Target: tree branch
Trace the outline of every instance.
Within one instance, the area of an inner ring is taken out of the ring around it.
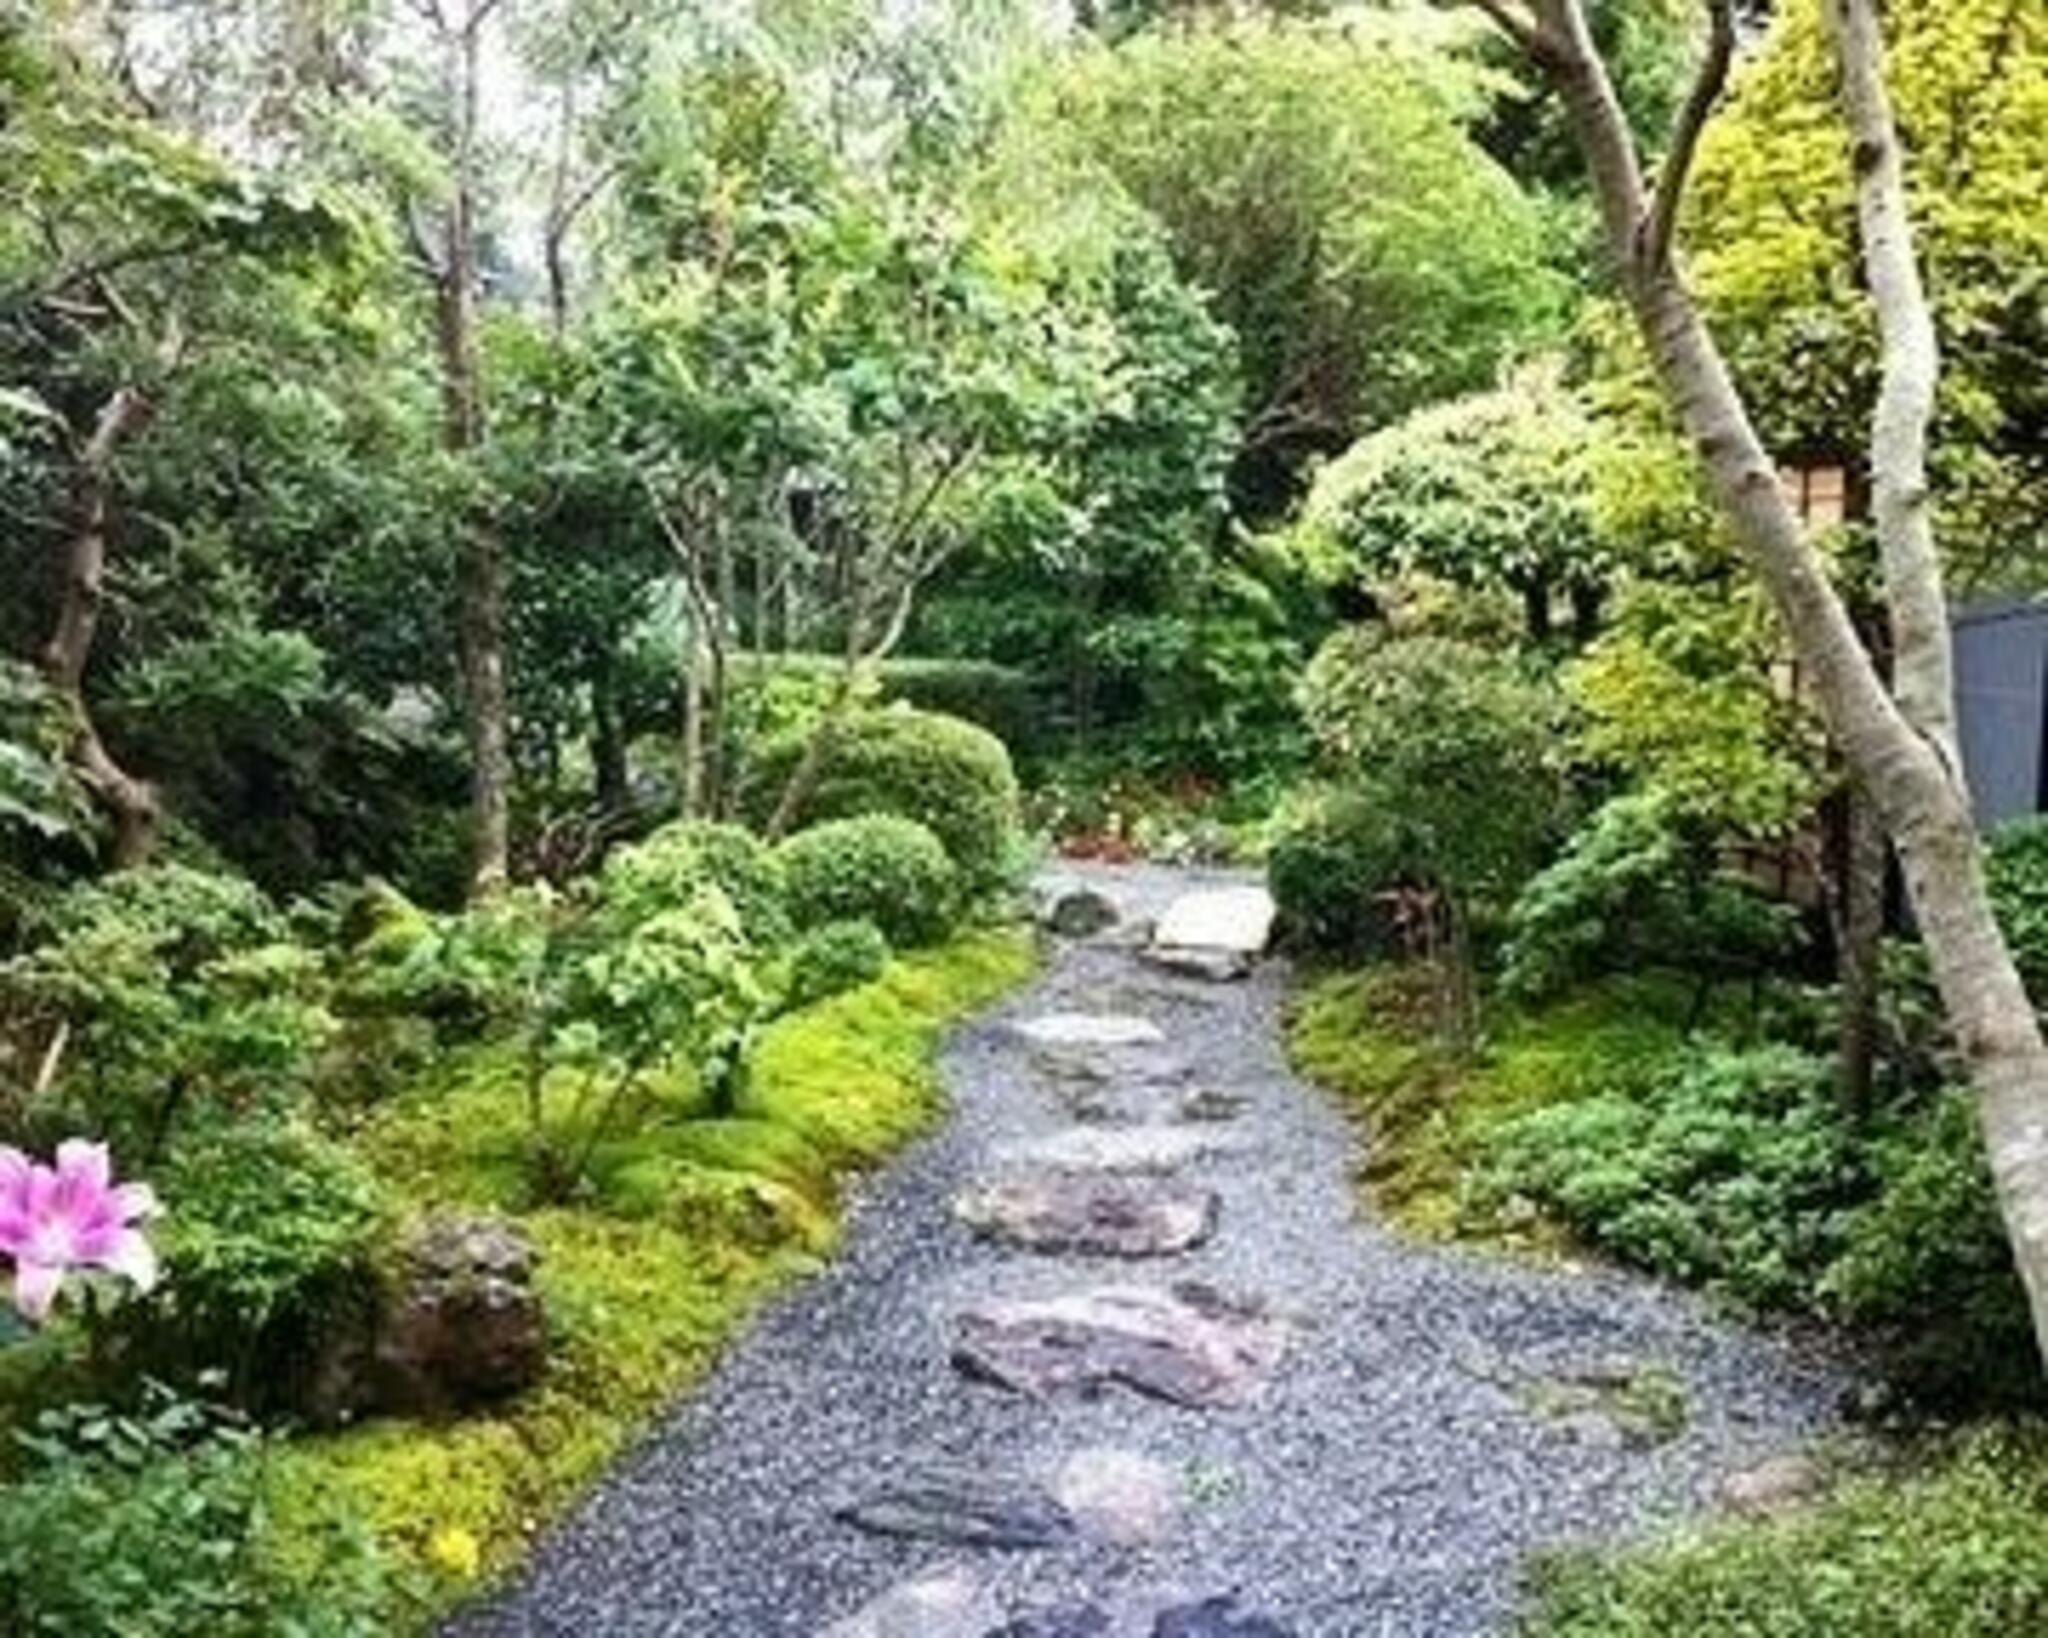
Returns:
[[[1952,639],[1933,528],[1927,471],[1928,435],[1939,373],[1939,349],[1932,313],[1917,264],[1906,198],[1902,149],[1884,79],[1884,44],[1872,0],[1828,0],[1827,18],[1841,72],[1843,109],[1851,140],[1863,255],[1881,340],[1881,380],[1870,436],[1873,512],[1892,623],[1894,695],[1904,718],[1933,745],[1959,785],[1963,778],[1954,712]]]
[[[1540,62],[1544,60],[1553,52],[1555,43],[1535,18],[1516,9],[1510,0],[1468,0],[1469,4],[1477,7],[1527,54]]]
[[[1736,35],[1733,0],[1706,0],[1710,30],[1707,48],[1673,132],[1668,153],[1658,173],[1653,202],[1638,242],[1637,255],[1649,271],[1663,270],[1669,264],[1676,219],[1699,141],[1726,84],[1734,53]]]

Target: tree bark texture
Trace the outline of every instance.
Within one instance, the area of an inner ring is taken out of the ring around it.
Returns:
[[[118,868],[144,863],[154,847],[161,818],[161,801],[155,785],[124,770],[102,742],[85,697],[84,682],[103,607],[113,460],[120,445],[146,422],[150,412],[147,400],[135,388],[122,386],[101,406],[92,431],[76,455],[72,512],[57,620],[41,657],[43,674],[65,704],[73,725],[69,756],[82,781],[107,812],[113,827],[113,861]]]

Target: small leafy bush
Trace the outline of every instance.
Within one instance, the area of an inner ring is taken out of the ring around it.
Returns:
[[[296,1120],[255,1120],[220,1124],[180,1142],[163,1173],[165,1279],[151,1298],[122,1310],[123,1328],[153,1366],[161,1370],[218,1369],[235,1401],[262,1410],[299,1408],[312,1384],[301,1380],[326,1325],[358,1315],[371,1300],[376,1246],[388,1207],[373,1172],[353,1151]]]
[[[1278,818],[1267,856],[1268,878],[1286,939],[1302,948],[1329,955],[1374,956],[1392,953],[1397,946],[1390,911],[1382,895],[1413,881],[1413,862],[1401,824],[1375,794],[1329,785],[1296,796]]]
[[[942,939],[956,923],[960,902],[960,877],[935,833],[915,820],[880,814],[820,823],[788,839],[778,848],[787,877],[792,908],[799,926],[812,929],[834,921],[867,919],[896,947],[908,948]]]
[[[1520,1630],[1529,1638],[1824,1638],[2014,1638],[2048,1629],[2048,1438],[2037,1426],[1978,1433],[1905,1477],[1855,1480],[1814,1510],[1767,1523],[1726,1523],[1613,1553],[1575,1553],[1550,1560],[1534,1578],[1532,1605]]]
[[[1328,764],[1402,826],[1402,851],[1425,882],[1447,893],[1467,919],[1503,913],[1559,833],[1568,812],[1557,727],[1558,704],[1551,689],[1509,658],[1449,638],[1417,637],[1388,641],[1354,629],[1331,638],[1313,660],[1300,687],[1303,712]]]
[[[1842,1252],[1820,1285],[1830,1310],[1851,1321],[1880,1328],[1887,1337],[1889,1374],[1917,1400],[1941,1406],[2038,1403],[2042,1395],[2040,1368],[2025,1297],[1998,1210],[1974,1108],[1967,1090],[1940,1093],[1931,1107],[1875,1139],[1870,1160],[1878,1181],[1875,1196],[1845,1214]]]
[[[606,862],[595,890],[606,915],[634,919],[688,902],[705,884],[721,890],[736,912],[751,943],[763,949],[784,943],[792,935],[783,869],[772,849],[754,834],[737,825],[687,819],[666,825],[637,844],[616,851]]]
[[[1526,999],[1551,995],[1605,972],[1636,972],[1648,967],[1672,967],[1692,974],[1702,994],[1715,979],[1754,974],[1785,953],[1792,939],[1795,913],[1718,869],[1713,837],[1682,824],[1668,802],[1653,794],[1630,794],[1605,803],[1571,838],[1561,855],[1527,884],[1510,911],[1503,988]]]
[[[835,731],[819,779],[797,818],[798,825],[870,815],[893,815],[918,821],[936,835],[969,888],[978,890],[998,884],[1015,855],[1020,828],[1018,787],[1007,749],[991,732],[953,717],[899,707],[858,713]],[[754,819],[764,819],[774,807],[804,751],[804,736],[791,734],[766,747],[748,773],[744,798]]]
[[[871,919],[853,919],[826,922],[805,935],[792,954],[787,998],[792,1006],[801,1006],[836,995],[881,977],[892,953],[888,939]]]
[[[2037,1006],[2048,1005],[2048,817],[2036,817],[2005,824],[1992,835],[1986,859],[1987,882],[1994,909],[2021,976]]]
[[[1762,1306],[1804,1306],[1843,1245],[1842,1207],[1864,1190],[1858,1146],[1835,1108],[1830,1061],[1779,1045],[1743,1048],[1697,1043],[1634,1086],[1606,1090],[1511,1120],[1493,1136],[1490,1187],[1532,1200],[1584,1239],[1640,1266]]]
[[[0,1494],[0,1629],[23,1638],[244,1638],[368,1638],[388,1630],[395,1589],[363,1532],[329,1514],[322,1521],[320,1549],[303,1575],[283,1562],[265,1504],[265,1440],[236,1417],[150,1385],[133,1413],[86,1404],[44,1414],[21,1441],[24,1468]]]
[[[260,891],[246,880],[175,863],[124,871],[70,888],[57,903],[43,941],[0,968],[0,1023],[33,1039],[49,1040],[60,1027],[67,1033],[49,1109],[29,1111],[32,1139],[38,1119],[89,1128],[124,1154],[147,1156],[159,1151],[180,1118],[197,1110],[240,1111],[275,1103],[307,1084],[335,1027],[322,964],[315,953],[292,940],[283,919]]]

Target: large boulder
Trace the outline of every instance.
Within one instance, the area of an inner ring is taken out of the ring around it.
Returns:
[[[405,1414],[442,1414],[508,1398],[536,1382],[546,1363],[546,1328],[543,1306],[531,1279],[539,1256],[530,1241],[513,1226],[492,1217],[449,1214],[428,1218],[408,1238],[378,1325],[374,1351],[374,1398],[380,1409]]]

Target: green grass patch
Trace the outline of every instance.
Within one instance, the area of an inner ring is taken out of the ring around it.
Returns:
[[[518,1067],[504,1053],[481,1053],[375,1122],[361,1142],[410,1202],[493,1208],[517,1219],[541,1248],[539,1281],[549,1308],[553,1358],[545,1383],[498,1413],[441,1424],[387,1421],[295,1441],[277,1456],[272,1491],[287,1554],[313,1555],[337,1503],[355,1507],[417,1585],[418,1622],[519,1558],[534,1530],[580,1493],[654,1411],[692,1383],[767,1292],[815,1264],[835,1235],[838,1177],[878,1159],[926,1126],[940,1107],[934,1051],[947,1025],[1022,980],[1033,962],[1028,938],[1012,932],[982,932],[892,964],[877,982],[776,1021],[760,1040],[736,1118],[696,1119],[684,1093],[602,1155],[592,1197],[568,1207],[529,1209],[523,1171]]]
[[[1608,1555],[1572,1555],[1543,1561],[1532,1578],[1531,1610],[1522,1627],[1528,1638],[1927,1638],[2009,1638],[2048,1631],[2048,1430],[2033,1424],[1982,1430],[1904,1476],[1856,1478],[1811,1510],[1766,1523],[1720,1523],[1650,1546]]]
[[[1686,998],[1677,984],[1650,978],[1609,981],[1539,1011],[1504,1013],[1478,1051],[1463,1057],[1439,1043],[1432,1032],[1428,975],[1417,966],[1388,964],[1324,977],[1306,987],[1289,1012],[1289,1054],[1298,1072],[1341,1097],[1370,1133],[1361,1173],[1377,1207],[1402,1228],[1430,1238],[1471,1237],[1537,1248],[1555,1248],[1558,1232],[1527,1213],[1483,1196],[1470,1185],[1498,1129],[1519,1116],[1573,1100],[1593,1084],[1609,1084],[1665,1060],[1683,1044]]]

